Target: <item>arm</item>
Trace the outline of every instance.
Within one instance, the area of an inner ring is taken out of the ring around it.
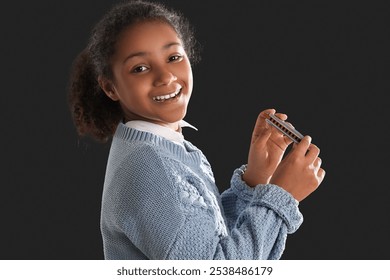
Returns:
[[[301,219],[295,200],[281,189],[271,185],[255,189],[250,205],[241,212],[234,227],[228,233],[220,212],[217,202],[218,198],[214,197],[208,180],[204,180],[179,162],[158,156],[154,151],[144,150],[142,155],[154,164],[145,164],[139,161],[131,168],[131,172],[126,168],[118,168],[117,172],[113,178],[117,178],[115,184],[122,184],[121,190],[116,198],[116,212],[113,216],[118,227],[138,249],[150,259],[278,259],[282,253],[287,232],[293,231],[299,226]],[[224,195],[225,202],[234,197],[234,193]],[[178,173],[172,175],[172,170]]]
[[[257,231],[262,234],[262,239],[258,240],[264,259],[279,259],[283,252],[285,245],[287,235],[295,232],[304,220],[298,208],[298,202],[290,194],[279,187],[271,184],[259,185],[255,188],[249,187],[242,179],[242,167],[234,172],[231,182],[231,187],[222,194],[222,201],[227,221],[231,229],[232,237],[235,233],[238,237],[242,234],[235,229],[242,228],[243,217],[247,217],[254,212],[254,217],[248,225],[250,230],[246,233],[251,234]]]
[[[288,228],[287,233],[291,233],[295,231],[303,220],[302,217],[294,219],[295,223],[289,222],[288,215],[283,215],[280,210],[286,209],[281,206],[278,208],[277,204],[267,203],[265,197],[256,197],[257,189],[266,189],[272,187],[289,194],[292,199],[291,204],[296,206],[296,213],[298,213],[298,203],[316,189],[323,179],[325,175],[325,171],[320,168],[321,164],[321,160],[318,156],[320,151],[315,145],[311,144],[311,138],[306,136],[299,145],[294,145],[292,150],[282,162],[283,155],[288,145],[291,144],[291,140],[284,138],[282,134],[267,125],[265,121],[266,116],[270,113],[275,114],[275,110],[270,109],[261,112],[257,120],[252,136],[250,149],[248,159],[248,165],[236,170],[232,180],[232,187],[222,194],[222,200],[227,221],[229,228],[234,228],[237,224],[241,216],[250,208],[252,203],[260,198],[262,205],[271,209],[282,217]],[[275,247],[283,248],[286,235],[282,230],[279,235],[275,240]],[[270,258],[280,255],[280,250],[270,250]],[[266,225],[267,217],[263,216],[258,218],[262,220],[262,223]],[[287,116],[283,114],[277,114],[281,119],[285,120]],[[276,232],[270,232],[270,237]],[[301,216],[300,215],[291,215],[296,217]]]

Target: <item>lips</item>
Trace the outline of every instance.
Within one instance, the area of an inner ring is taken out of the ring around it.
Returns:
[[[179,89],[172,93],[164,95],[157,96],[153,97],[153,100],[157,102],[164,102],[169,100],[174,99],[180,95],[182,90],[182,88],[179,88]]]

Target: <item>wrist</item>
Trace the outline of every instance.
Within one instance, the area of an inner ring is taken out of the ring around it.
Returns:
[[[242,180],[246,183],[245,184],[252,188],[256,186],[257,185],[257,181],[253,175],[252,171],[247,168],[246,168],[244,172],[241,176]]]
[[[247,165],[243,171],[242,169],[241,179],[250,187],[255,187],[260,184],[268,184],[270,180],[270,178],[263,178],[257,171],[253,171],[249,166],[249,169]]]

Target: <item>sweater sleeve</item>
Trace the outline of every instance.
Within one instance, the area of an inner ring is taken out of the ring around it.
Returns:
[[[234,171],[231,182],[231,187],[221,194],[222,203],[227,223],[232,239],[227,239],[223,242],[240,244],[241,247],[257,248],[257,251],[249,252],[242,254],[237,251],[232,254],[228,254],[230,258],[254,258],[250,255],[263,259],[279,259],[284,251],[287,235],[295,232],[303,222],[303,217],[298,208],[299,203],[287,192],[278,186],[270,184],[263,185],[259,185],[254,188],[249,187],[242,179],[243,170],[243,166]],[[238,252],[238,256],[233,254]]]
[[[245,169],[245,165],[244,165],[234,171],[231,181],[231,187],[222,193],[221,197],[225,215],[229,229],[232,229],[235,225],[238,218],[241,213],[252,204],[257,202],[264,206],[274,210],[281,217],[282,217],[288,228],[288,234],[294,233],[298,229],[304,219],[298,209],[299,202],[293,198],[290,194],[279,187],[271,184],[263,185],[259,185],[254,188],[247,185],[242,179],[242,175]],[[274,200],[269,200],[271,196]]]
[[[110,184],[116,186],[111,193],[112,206],[111,213],[105,216],[116,229],[127,237],[136,248],[149,259],[279,259],[283,251],[287,233],[292,232],[298,227],[302,219],[293,198],[277,186],[269,185],[258,187],[250,194],[241,190],[245,186],[235,178],[236,172],[232,180],[232,187],[222,195],[223,202],[229,215],[232,227],[228,229],[218,216],[218,198],[214,198],[207,190],[207,183],[198,178],[188,170],[179,170],[186,167],[178,162],[171,162],[167,159],[148,149],[143,149],[142,156],[132,155],[131,161],[135,163],[131,167],[131,171],[126,167],[127,163],[123,162],[123,169],[120,165],[110,177],[114,181]],[[179,169],[172,168],[171,164],[178,164]],[[148,158],[150,165],[141,159]],[[177,170],[176,174],[172,174],[172,170]],[[238,201],[244,202],[240,207]]]

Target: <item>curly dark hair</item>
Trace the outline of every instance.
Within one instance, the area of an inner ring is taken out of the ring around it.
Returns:
[[[141,22],[158,20],[165,22],[173,27],[182,41],[186,52],[192,63],[197,62],[199,58],[198,53],[198,44],[195,39],[193,30],[188,21],[181,13],[167,8],[163,4],[141,0],[130,0],[118,4],[112,7],[110,11],[97,23],[93,29],[86,48],[79,54],[73,62],[71,70],[69,90],[69,104],[73,119],[79,135],[89,135],[101,142],[105,142],[111,138],[118,124],[123,118],[123,113],[119,103],[108,98],[98,84],[98,77],[100,76],[108,79],[112,79],[113,75],[110,63],[110,59],[115,52],[115,44],[121,32],[130,25]]]

